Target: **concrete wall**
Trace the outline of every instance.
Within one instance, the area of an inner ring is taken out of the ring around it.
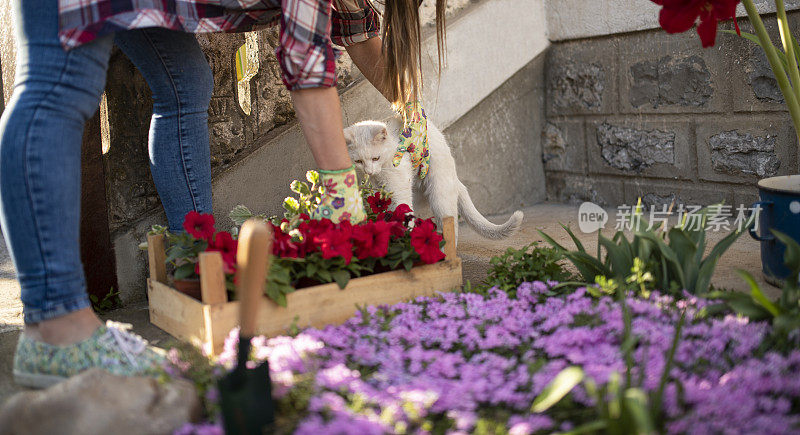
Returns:
[[[649,0],[547,0],[547,21],[550,41],[558,41],[608,35],[658,28],[658,12],[661,7]],[[759,13],[775,13],[775,0],[753,0]],[[800,0],[787,0],[783,2],[787,10],[795,10],[800,8]],[[737,16],[746,17],[744,6],[740,4],[737,9]]]
[[[719,35],[716,47],[703,50],[694,31],[670,36],[658,29],[633,33],[560,42],[552,45],[547,57],[547,123],[542,132],[543,148],[549,199],[564,202],[594,201],[606,205],[632,204],[640,197],[650,204],[669,203],[673,198],[686,204],[707,204],[723,200],[730,204],[749,204],[756,199],[755,181],[768,176],[798,173],[797,139],[776,83],[763,54],[754,44],[732,35]],[[798,29],[800,13],[794,11],[790,16],[792,28]],[[740,20],[743,30],[750,31],[748,21]]]

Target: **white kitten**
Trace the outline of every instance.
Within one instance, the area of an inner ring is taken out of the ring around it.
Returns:
[[[469,225],[482,236],[494,239],[501,239],[512,235],[520,226],[523,216],[522,211],[515,211],[509,220],[501,225],[491,223],[477,211],[465,187],[457,177],[456,166],[449,147],[442,133],[429,119],[427,124],[430,164],[427,176],[421,181],[413,168],[408,154],[404,155],[400,164],[395,168],[392,163],[392,158],[396,150],[403,119],[396,117],[383,122],[375,121],[363,121],[346,128],[344,134],[350,155],[357,167],[393,193],[393,206],[404,203],[416,210],[420,204],[414,203],[414,190],[421,191],[428,200],[432,213],[440,222],[443,217],[452,216],[457,219],[459,210]],[[456,224],[456,239],[458,227]]]

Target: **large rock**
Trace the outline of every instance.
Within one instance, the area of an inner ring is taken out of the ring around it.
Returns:
[[[161,385],[156,379],[143,377],[122,377],[113,375],[101,369],[92,369],[46,390],[23,392],[11,397],[0,412],[0,435],[73,434],[169,434],[188,421],[195,421],[200,417],[201,406],[193,384],[180,380]]]

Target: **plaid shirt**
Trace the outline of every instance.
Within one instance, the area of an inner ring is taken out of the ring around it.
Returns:
[[[346,46],[378,36],[380,24],[377,12],[370,6],[367,0],[59,0],[59,38],[66,49],[75,48],[100,36],[126,30],[153,27],[158,27],[192,33],[249,31],[259,26],[280,24],[280,46],[275,50],[283,73],[283,81],[290,90],[334,86],[336,81],[335,66],[336,53],[330,42]]]

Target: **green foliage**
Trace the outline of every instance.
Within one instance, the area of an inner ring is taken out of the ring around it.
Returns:
[[[166,263],[173,268],[173,278],[177,280],[199,278],[195,272],[195,266],[198,260],[199,253],[204,252],[208,246],[208,242],[204,240],[196,239],[191,235],[185,232],[177,233],[170,232],[166,227],[155,225],[150,230],[149,234],[164,234],[166,243]]]
[[[109,292],[101,299],[90,293],[89,298],[93,309],[97,314],[102,314],[117,308],[121,305],[120,298],[120,291],[111,288]]]
[[[747,283],[750,289],[750,293],[717,291],[710,294],[709,298],[720,299],[733,311],[754,321],[770,321],[773,327],[770,338],[764,342],[764,346],[784,350],[795,347],[799,344],[797,334],[800,330],[800,288],[797,283],[800,275],[800,244],[787,235],[776,230],[771,230],[776,238],[786,246],[784,257],[784,263],[790,271],[789,278],[785,280],[780,297],[774,301],[769,300],[751,274],[742,270],[737,271]]]
[[[630,227],[634,235],[630,241],[624,232],[619,230],[610,239],[599,233],[597,254],[593,255],[588,252],[569,227],[562,225],[577,247],[575,251],[569,250],[541,231],[542,237],[575,265],[584,283],[594,283],[598,275],[621,283],[628,278],[629,271],[636,265],[641,274],[639,285],[641,291],[656,289],[679,297],[683,288],[693,294],[702,295],[708,293],[711,278],[719,258],[752,223],[752,219],[741,228],[733,231],[721,240],[705,255],[707,242],[706,233],[709,216],[715,217],[720,214],[721,205],[715,205],[690,214],[685,214],[678,225],[666,231],[658,227],[650,229],[642,218],[641,201],[630,219]],[[638,257],[640,264],[634,262]]]
[[[571,274],[558,262],[565,257],[559,250],[552,248],[540,247],[538,241],[519,249],[509,248],[502,254],[491,259],[487,278],[484,283],[489,287],[497,287],[511,294],[515,292],[517,287],[523,282],[540,281],[567,281],[571,279]]]

